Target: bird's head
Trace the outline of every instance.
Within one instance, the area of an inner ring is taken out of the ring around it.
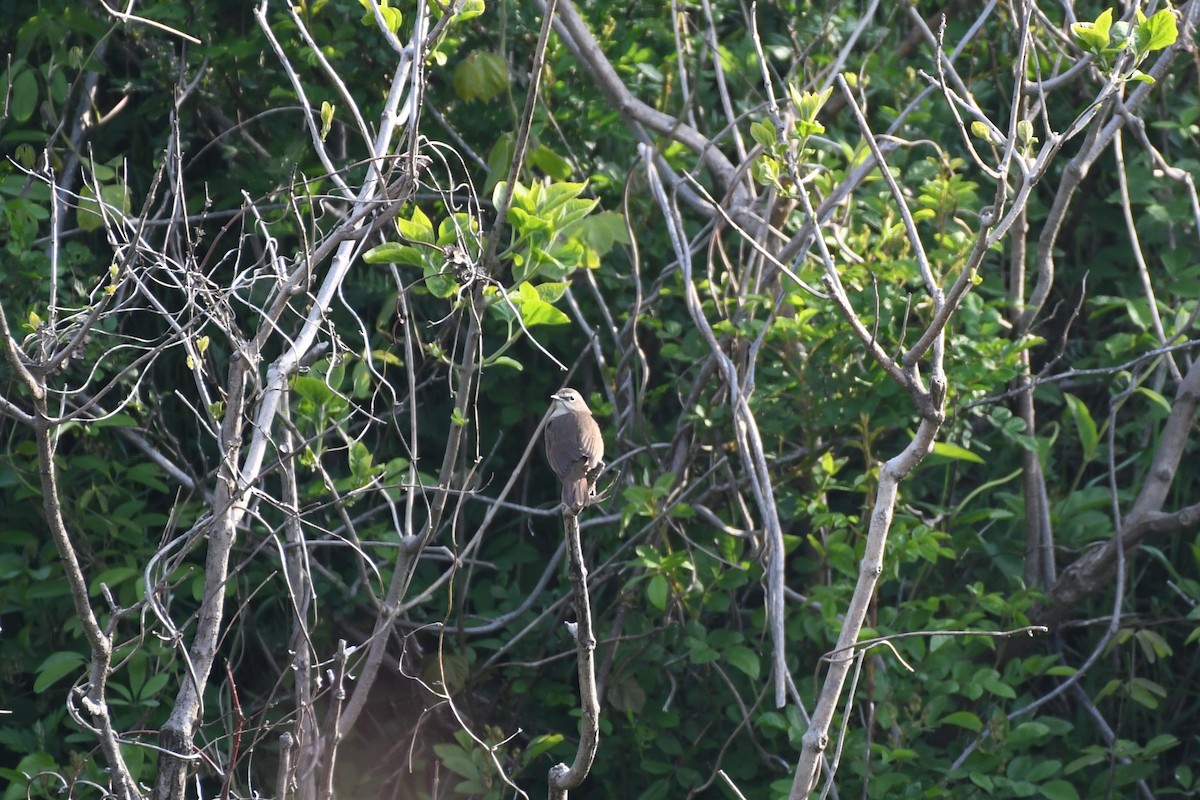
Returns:
[[[551,416],[570,413],[591,414],[588,406],[579,392],[571,388],[564,388],[550,396],[553,402]]]

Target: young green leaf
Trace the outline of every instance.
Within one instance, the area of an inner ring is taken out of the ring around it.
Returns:
[[[1100,14],[1094,22],[1078,22],[1071,25],[1071,33],[1085,51],[1098,55],[1102,54],[1108,47],[1110,42],[1110,29],[1112,25],[1113,10],[1109,8]]]
[[[395,221],[398,233],[403,237],[411,241],[427,243],[435,243],[434,229],[430,220],[418,206],[414,206],[412,215],[409,220],[398,216]]]
[[[777,132],[770,120],[755,121],[751,124],[750,131],[752,137],[759,145],[768,150],[774,147],[777,143]]]
[[[1139,60],[1152,52],[1163,49],[1175,43],[1178,35],[1177,24],[1174,14],[1168,9],[1163,9],[1146,19],[1139,11],[1139,19],[1132,32],[1135,53]]]

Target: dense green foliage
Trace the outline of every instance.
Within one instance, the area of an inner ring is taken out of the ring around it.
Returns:
[[[329,250],[274,324],[275,264],[296,265],[345,222],[355,190],[384,165],[390,182],[419,154],[419,185],[403,205],[356,241],[352,266],[319,319],[322,350],[287,381],[284,406],[236,533],[223,595],[225,616],[196,731],[201,796],[274,794],[283,733],[301,734],[300,684],[311,681],[320,726],[334,720],[338,641],[350,643],[355,677],[411,532],[436,524],[407,585],[364,711],[336,750],[337,797],[500,797],[544,794],[549,766],[573,758],[579,714],[571,605],[552,475],[540,457],[537,422],[568,366],[609,438],[611,496],[582,515],[602,689],[600,753],[577,797],[733,797],[722,773],[748,797],[787,797],[811,711],[855,588],[883,464],[907,446],[920,419],[907,391],[870,355],[829,292],[815,244],[783,259],[811,292],[761,258],[749,235],[681,200],[699,307],[741,372],[765,451],[786,549],[785,656],[795,695],[775,708],[766,567],[770,545],[744,466],[727,384],[687,306],[688,286],[636,146],[651,142],[688,190],[728,191],[678,139],[628,122],[560,34],[550,37],[524,163],[500,227],[543,12],[534,3],[459,4],[422,59],[422,113],[375,163],[344,98],[284,7],[266,6],[266,19],[288,58],[286,70],[246,3],[143,2],[135,12],[200,41],[77,3],[10,2],[0,28],[11,54],[0,153],[0,299],[17,349],[31,359],[76,350],[46,375],[50,413],[77,416],[54,427],[61,508],[97,616],[114,639],[108,706],[132,775],[150,788],[159,766],[158,737],[192,668],[183,654],[199,624],[220,475],[228,379],[250,340],[264,340],[236,447],[252,440],[271,362],[292,344],[331,265]],[[1053,245],[1056,273],[1032,325],[1020,319],[1036,277],[1037,240],[1090,128],[1068,143],[1030,192],[1025,219],[992,246],[945,332],[946,418],[933,451],[903,485],[863,638],[896,637],[856,661],[830,737],[842,797],[1126,797],[1140,780],[1158,797],[1200,795],[1200,683],[1195,679],[1200,597],[1200,514],[1174,516],[1128,551],[1122,586],[1112,577],[1055,617],[1050,635],[1024,640],[987,637],[1044,620],[1057,576],[1030,581],[1028,453],[1040,464],[1058,571],[1111,540],[1148,480],[1177,391],[1194,361],[1200,282],[1193,176],[1200,172],[1200,88],[1192,59],[1179,57],[1152,86],[1139,80],[1169,48],[1165,31],[1112,22],[1090,3],[1072,21],[1034,15],[1031,81],[1090,62],[1031,114],[1026,154],[1087,112],[1109,70],[1122,70],[1119,95],[1149,89],[1122,138],[1085,173]],[[906,223],[883,176],[851,177],[869,155],[852,110],[825,72],[843,72],[874,133],[905,142],[887,154],[940,287],[962,275],[998,186],[971,153],[994,165],[1005,148],[1020,40],[1008,3],[974,32],[974,4],[951,4],[944,37],[976,103],[999,130],[975,129],[938,89],[934,52],[900,3],[855,28],[865,10],[840,3],[759,3],[756,20],[777,100],[802,113],[772,120],[756,43],[739,3],[590,3],[577,7],[618,77],[638,99],[700,131],[754,183],[759,211],[788,239],[809,223],[798,191],[819,202],[854,184],[821,229],[852,306],[884,352],[898,358],[936,315]],[[8,411],[36,406],[10,355],[0,367],[0,771],[5,797],[99,797],[110,779],[81,692],[92,655],[49,523],[36,428]],[[364,2],[316,0],[295,11],[374,135],[399,58]],[[1161,512],[1187,511],[1200,490],[1194,427]],[[414,3],[393,1],[378,11],[406,44],[420,15]],[[313,603],[303,610],[287,559],[304,550]],[[1103,645],[1076,688],[1013,718],[1076,672]],[[1018,402],[1023,376],[1034,376],[1032,431]],[[458,431],[465,437],[447,473],[438,467]],[[1114,49],[1109,23],[1145,50]],[[319,156],[311,129],[334,160],[337,181]],[[48,165],[65,203],[55,212]],[[450,490],[444,517],[430,498]]]

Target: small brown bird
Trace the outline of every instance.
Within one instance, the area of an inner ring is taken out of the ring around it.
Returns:
[[[552,404],[545,431],[545,444],[548,461],[562,483],[562,501],[570,513],[579,513],[591,500],[591,482],[602,463],[604,444],[600,429],[582,396],[575,389],[565,388],[551,395]]]

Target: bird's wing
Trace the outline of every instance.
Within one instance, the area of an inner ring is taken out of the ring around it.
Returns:
[[[546,449],[547,457],[553,470],[560,478],[566,476],[574,464],[581,460],[581,451],[577,424],[568,416],[553,417],[547,422],[546,435]]]

